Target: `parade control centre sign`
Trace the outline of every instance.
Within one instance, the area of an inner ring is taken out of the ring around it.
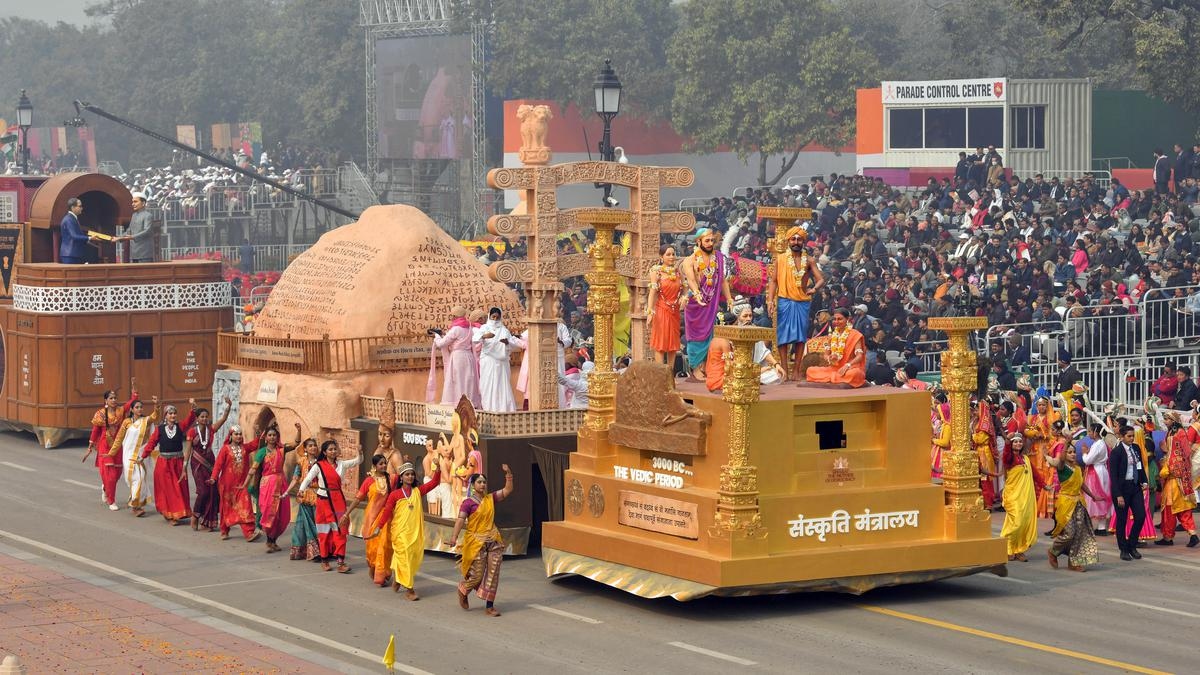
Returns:
[[[928,81],[881,81],[882,101],[885,105],[957,104],[1005,102],[1008,82],[1005,78],[973,79]]]

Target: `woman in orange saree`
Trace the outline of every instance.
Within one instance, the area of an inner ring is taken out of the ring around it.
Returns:
[[[1057,473],[1045,460],[1046,453],[1050,453],[1058,439],[1054,429],[1054,424],[1060,421],[1057,414],[1051,407],[1047,398],[1038,398],[1035,404],[1035,413],[1028,417],[1024,435],[1034,445],[1028,459],[1037,495],[1037,513],[1039,518],[1054,518],[1054,502],[1057,491]]]
[[[865,341],[862,333],[848,326],[849,312],[845,309],[840,307],[833,310],[832,327],[828,337],[827,366],[809,366],[804,377],[808,382],[823,383],[847,384],[855,388],[864,386],[866,381],[865,370]]]

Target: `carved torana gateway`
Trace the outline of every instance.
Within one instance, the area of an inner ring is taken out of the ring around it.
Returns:
[[[691,186],[695,176],[687,167],[655,167],[609,162],[588,161],[553,165],[528,165],[524,167],[493,169],[486,177],[491,188],[521,191],[525,208],[518,207],[513,213],[490,217],[488,224],[489,232],[511,239],[524,236],[528,244],[528,260],[495,262],[490,269],[493,280],[524,284],[529,335],[528,345],[531,373],[527,395],[531,411],[557,408],[557,358],[556,325],[561,313],[557,303],[563,280],[592,271],[591,253],[557,254],[557,237],[570,232],[591,229],[592,209],[558,209],[556,189],[567,184],[606,183],[629,187],[631,209],[610,209],[606,211],[628,214],[628,222],[616,224],[616,231],[631,233],[629,254],[615,258],[615,272],[626,280],[630,288],[631,349],[633,360],[643,359],[648,350],[648,334],[645,317],[649,270],[658,260],[661,234],[689,233],[696,226],[693,215],[685,212],[661,212],[660,189]]]

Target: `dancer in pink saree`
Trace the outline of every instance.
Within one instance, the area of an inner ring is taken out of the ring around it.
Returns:
[[[284,474],[285,450],[279,439],[279,430],[275,427],[270,427],[263,436],[263,444],[256,453],[247,481],[248,488],[257,468],[261,466],[261,478],[259,482],[258,499],[261,527],[267,538],[267,553],[281,551],[275,540],[285,531],[291,519],[290,502],[286,494],[288,481]]]

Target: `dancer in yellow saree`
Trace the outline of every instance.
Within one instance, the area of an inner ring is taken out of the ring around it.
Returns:
[[[513,476],[507,464],[500,466],[505,474],[505,488],[488,494],[486,478],[481,474],[472,474],[469,481],[470,495],[462,502],[450,544],[455,545],[460,531],[465,529],[466,535],[461,551],[460,569],[465,579],[458,585],[458,598],[460,606],[465,610],[469,609],[467,594],[472,590],[476,590],[477,595],[486,602],[486,615],[498,618],[500,613],[494,606],[504,548],[504,543],[494,523],[495,503],[503,500],[513,491]]]
[[[414,466],[408,461],[399,467],[399,484],[388,496],[376,518],[366,522],[365,529],[371,533],[367,538],[368,542],[385,530],[386,544],[378,545],[390,552],[388,567],[383,572],[376,566],[375,571],[376,578],[382,573],[385,579],[389,568],[393,576],[393,591],[398,592],[402,587],[407,589],[406,598],[412,601],[420,600],[414,586],[415,576],[423,560],[424,548],[424,522],[423,501],[425,496],[440,484],[440,472],[435,463],[434,472],[428,481],[418,487]]]
[[[1004,453],[1003,462],[1007,469],[1002,497],[1002,501],[1005,511],[1005,517],[1000,536],[1006,539],[1009,560],[1027,561],[1025,554],[1037,540],[1036,498],[1030,468],[1027,461],[1026,438],[1020,433],[1014,433],[1009,437]]]
[[[1074,445],[1067,445],[1062,455],[1057,458],[1047,454],[1046,459],[1049,465],[1057,469],[1060,487],[1055,506],[1055,526],[1052,532],[1054,539],[1048,554],[1050,566],[1058,568],[1058,557],[1064,553],[1068,555],[1069,569],[1079,572],[1086,572],[1086,565],[1098,563],[1098,550],[1094,536],[1093,526],[1081,496],[1081,492],[1093,497],[1090,491],[1084,483],[1082,468],[1078,465]]]

